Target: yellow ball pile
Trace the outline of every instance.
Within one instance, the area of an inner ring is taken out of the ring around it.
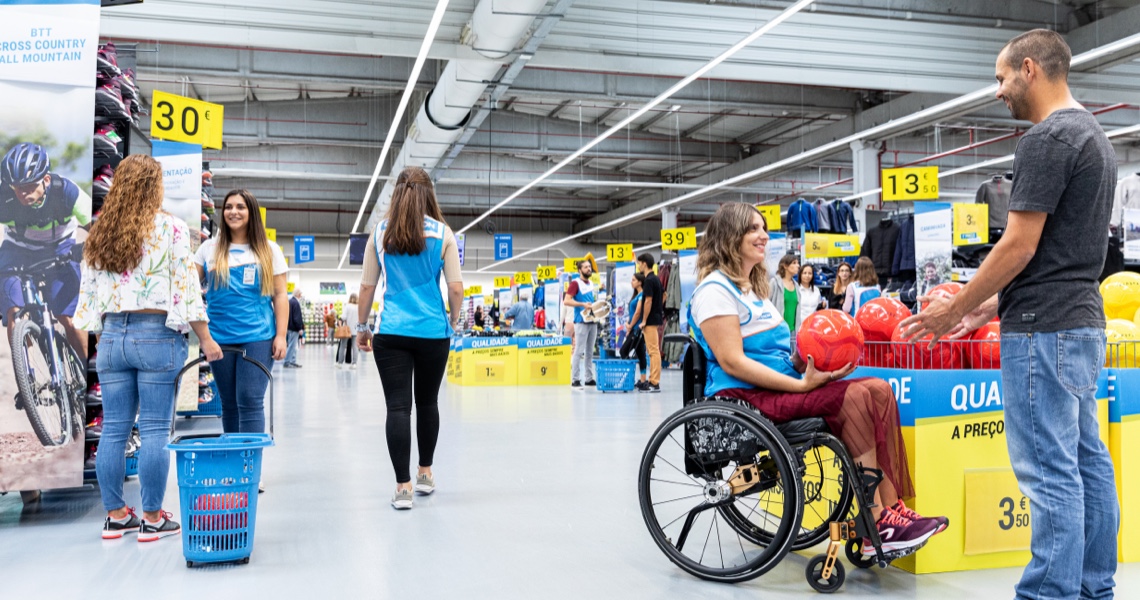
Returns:
[[[1100,292],[1103,299],[1105,314],[1108,319],[1134,320],[1140,307],[1140,273],[1128,272],[1119,272],[1108,277],[1100,286]]]
[[[1130,320],[1122,319],[1109,319],[1106,326],[1106,335],[1107,341],[1105,366],[1117,368],[1137,368],[1138,349],[1140,345],[1140,326]]]

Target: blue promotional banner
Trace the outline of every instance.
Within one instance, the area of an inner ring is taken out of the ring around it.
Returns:
[[[5,98],[0,116],[0,152],[20,177],[0,181],[0,269],[27,267],[53,255],[64,257],[85,240],[92,221],[93,133],[100,8],[98,0],[8,0],[0,3],[0,94]],[[81,486],[87,447],[85,440],[87,375],[87,333],[76,329],[71,320],[79,293],[80,263],[65,259],[59,268],[4,278],[5,304],[37,308],[17,317],[14,309],[6,315],[21,352],[14,354],[7,337],[0,347],[0,404],[0,492],[43,490]]]
[[[163,182],[164,192],[163,209],[186,222],[191,231],[192,247],[196,248],[200,239],[198,233],[201,229],[202,147],[198,145],[156,140],[152,142],[152,156],[161,163],[163,170]]]
[[[294,236],[294,264],[301,264],[311,262],[315,260],[315,240],[314,236]]]
[[[510,259],[513,255],[513,234],[494,234],[494,245],[495,259],[499,260]]]

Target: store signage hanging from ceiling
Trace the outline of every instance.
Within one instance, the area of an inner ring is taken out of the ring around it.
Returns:
[[[457,243],[459,262],[460,266],[463,266],[465,261],[465,234],[461,233],[454,235]]]
[[[301,264],[311,262],[315,260],[315,240],[314,236],[294,236],[294,263]]]
[[[606,246],[607,261],[611,263],[630,262],[634,260],[633,244],[610,244]]]
[[[151,116],[151,134],[153,138],[201,145],[206,148],[221,149],[224,114],[223,105],[196,100],[156,90],[153,94]]]
[[[688,227],[684,228],[666,229],[661,230],[661,235],[662,249],[668,251],[674,251],[686,249],[695,249],[697,246],[696,227]]]
[[[822,258],[856,256],[860,253],[861,247],[858,235],[809,233],[805,235],[803,246],[803,255],[804,259],[815,258]]]
[[[782,230],[781,209],[780,205],[760,205],[755,207],[764,218],[769,232]]]
[[[549,266],[537,266],[537,276],[539,280],[549,281],[557,278],[557,268],[554,264]]]
[[[502,260],[510,258],[513,256],[513,234],[494,234],[495,256],[495,260]]]
[[[514,275],[514,280],[516,285],[532,285],[533,281],[532,272],[516,272]]]
[[[984,244],[988,243],[989,237],[988,204],[954,203],[952,208],[953,220],[953,246]]]
[[[934,200],[939,198],[939,188],[938,167],[925,167],[882,169],[881,173],[882,189],[882,197],[884,201]]]
[[[511,287],[511,277],[507,276],[499,276],[494,278],[494,287],[497,289],[507,289]]]

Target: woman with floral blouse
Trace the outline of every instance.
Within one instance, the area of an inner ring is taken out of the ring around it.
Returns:
[[[217,361],[223,353],[211,336],[189,241],[189,232],[186,223],[162,211],[164,181],[160,164],[148,155],[132,155],[123,160],[116,170],[114,183],[105,199],[101,216],[92,228],[86,243],[79,301],[75,317],[76,327],[99,335],[96,361],[103,397],[103,429],[96,456],[96,471],[104,507],[108,512],[101,535],[105,539],[121,539],[125,533],[138,532],[138,542],[148,542],[180,533],[181,528],[162,507],[170,460],[165,447],[175,401],[175,377],[187,359],[186,333],[193,328],[208,359]],[[139,470],[143,516],[140,520],[122,498],[126,444],[137,414],[141,442]]]

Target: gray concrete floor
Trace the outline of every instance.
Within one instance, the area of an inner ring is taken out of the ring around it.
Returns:
[[[334,369],[330,347],[308,345],[302,352],[303,369],[277,370],[277,446],[267,450],[263,475],[268,491],[260,499],[252,563],[186,569],[179,536],[143,546],[132,537],[107,543],[98,536],[104,515],[95,488],[47,493],[36,510],[24,509],[17,494],[0,497],[0,588],[7,598],[40,592],[57,583],[87,598],[146,594],[147,598],[323,598],[362,594],[370,598],[653,598],[676,597],[737,598],[816,598],[802,576],[807,557],[792,554],[763,578],[732,586],[693,579],[672,565],[650,540],[638,508],[636,478],[639,459],[652,429],[679,406],[680,373],[666,371],[660,395],[608,394],[564,388],[467,388],[445,385],[441,395],[442,426],[435,467],[439,491],[409,511],[395,512],[388,504],[395,483],[384,440],[385,409],[378,376],[371,362],[348,371]],[[859,571],[849,567],[843,598],[1010,598],[1019,569],[914,576],[897,569]],[[1121,565],[1117,579],[1119,598],[1140,590],[1140,565]],[[180,513],[173,471],[167,494],[167,510]],[[133,479],[125,485],[129,502],[138,507],[138,482]],[[205,429],[216,425],[209,418],[179,425]]]

